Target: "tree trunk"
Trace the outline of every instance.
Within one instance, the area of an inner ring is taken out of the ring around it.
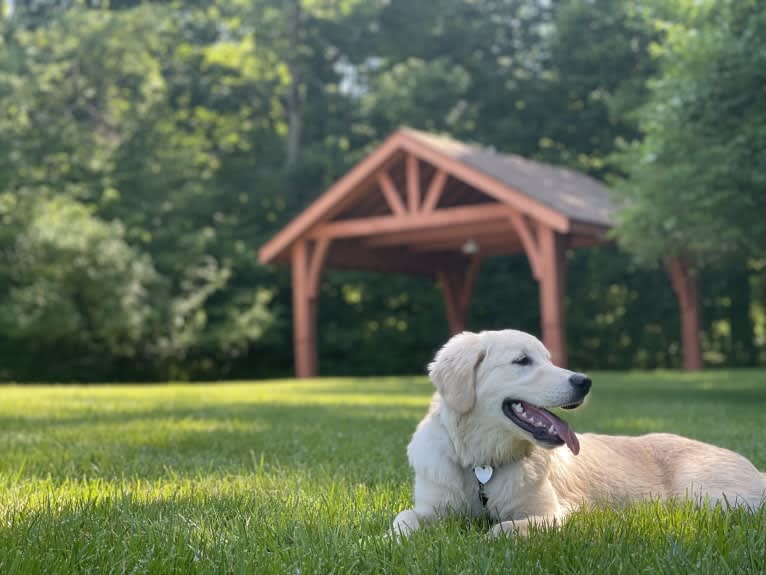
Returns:
[[[683,351],[683,365],[686,370],[698,370],[703,368],[703,363],[700,338],[700,327],[701,323],[700,314],[698,275],[697,271],[685,256],[669,258],[666,263],[670,274],[673,287],[678,299],[681,322],[681,339]]]

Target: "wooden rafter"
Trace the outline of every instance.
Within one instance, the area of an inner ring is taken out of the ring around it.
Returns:
[[[316,298],[318,294],[322,270],[326,260],[331,241],[329,238],[321,238],[315,242],[309,263],[308,274],[307,280],[309,297]]]
[[[438,169],[434,174],[429,185],[424,202],[421,208],[423,212],[429,212],[433,211],[438,203],[446,184],[448,177],[447,173],[444,170]]]
[[[404,215],[407,211],[395,186],[391,178],[387,172],[383,171],[378,176],[378,183],[389,207],[392,213],[396,215]]]
[[[510,220],[513,226],[520,238],[524,246],[527,257],[534,276],[538,281],[541,279],[543,272],[541,250],[536,236],[527,218],[523,215],[515,211],[511,213]]]
[[[421,191],[420,193],[420,180],[418,159],[412,154],[408,154],[406,158],[407,195],[409,212],[414,213],[419,210]]]
[[[560,212],[541,203],[485,174],[479,170],[461,162],[457,162],[442,153],[427,146],[412,138],[407,136],[405,131],[401,144],[404,150],[433,165],[437,170],[442,169],[452,176],[469,184],[493,197],[503,203],[515,206],[519,209],[531,215],[536,219],[545,223],[560,232],[568,232],[570,221],[568,217]]]

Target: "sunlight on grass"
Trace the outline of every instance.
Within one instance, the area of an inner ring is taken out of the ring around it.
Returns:
[[[141,572],[174,573],[324,573],[332,571],[354,573],[523,572],[764,572],[766,552],[766,511],[753,514],[650,503],[627,510],[579,511],[559,532],[542,530],[526,540],[486,541],[489,522],[454,518],[421,532],[399,546],[383,536],[396,512],[410,504],[412,482],[404,448],[429,402],[432,387],[425,378],[338,379],[155,386],[0,386],[0,573]],[[766,469],[761,421],[766,392],[766,371],[747,370],[696,374],[655,373],[595,374],[594,394],[584,409],[565,414],[577,430],[636,434],[651,431],[677,432],[738,450]]]

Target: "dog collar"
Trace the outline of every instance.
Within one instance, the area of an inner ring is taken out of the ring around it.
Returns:
[[[481,466],[475,466],[473,469],[474,474],[479,484],[479,496],[482,506],[486,507],[488,498],[484,490],[485,485],[490,481],[493,475],[494,469],[492,466],[486,465]]]

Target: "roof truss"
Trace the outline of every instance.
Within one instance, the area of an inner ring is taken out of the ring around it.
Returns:
[[[539,226],[574,236],[568,245],[575,246],[602,242],[606,228],[575,222],[553,209],[466,164],[430,147],[403,129],[390,137],[297,217],[260,250],[260,260],[265,263],[274,261],[289,262],[291,246],[300,240],[315,243],[319,254],[318,266],[345,267],[414,273],[421,269],[432,275],[436,274],[433,257],[439,252],[441,270],[450,259],[464,265],[466,244],[470,239],[485,255],[526,251],[535,278],[541,274],[537,230]],[[320,272],[310,270],[312,277]]]

